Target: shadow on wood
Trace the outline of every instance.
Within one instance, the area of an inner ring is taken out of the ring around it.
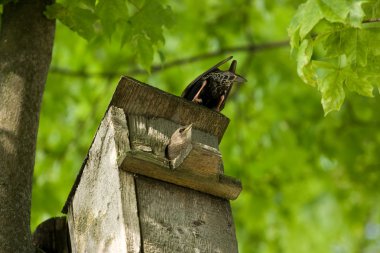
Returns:
[[[55,217],[47,220],[41,223],[36,229],[33,234],[33,243],[36,248],[42,252],[68,253],[71,252],[68,227],[66,217]]]

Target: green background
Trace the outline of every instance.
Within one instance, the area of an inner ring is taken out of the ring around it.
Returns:
[[[297,75],[296,64],[291,56],[289,46],[265,47],[249,50],[248,45],[265,45],[275,42],[287,40],[287,28],[301,1],[278,0],[274,1],[194,1],[170,1],[173,17],[173,25],[164,31],[165,43],[157,43],[153,64],[158,66],[175,60],[196,57],[195,62],[187,62],[149,73],[145,71],[137,71],[146,65],[142,59],[136,60],[136,48],[128,44],[122,47],[117,37],[94,39],[87,42],[65,26],[58,22],[52,63],[43,100],[34,178],[32,208],[32,229],[49,217],[59,215],[98,126],[121,76],[127,75],[177,95],[199,74],[231,54],[238,61],[237,72],[249,80],[246,84],[235,87],[223,112],[231,121],[220,146],[224,162],[226,174],[241,179],[243,186],[243,191],[237,200],[231,202],[232,206],[240,252],[367,252],[380,252],[380,196],[379,192],[380,172],[380,124],[378,90],[373,99],[348,93],[340,112],[330,112],[325,118],[317,90],[303,83]],[[203,57],[210,53],[216,52],[214,57]]]

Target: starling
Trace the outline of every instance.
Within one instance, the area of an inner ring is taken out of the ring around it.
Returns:
[[[192,132],[192,124],[189,125],[184,127],[182,127],[178,128],[172,135],[167,146],[165,151],[167,159],[169,159],[171,168],[176,167],[178,167],[180,163],[182,163],[183,159],[188,155],[192,148],[191,142]]]
[[[217,68],[233,58],[230,56],[217,64],[199,76],[186,87],[181,96],[186,99],[205,106],[216,111],[220,111],[224,108],[225,102],[228,96],[234,82],[238,83],[242,83],[246,81],[245,78],[235,73],[236,69],[237,61],[233,60],[230,66],[229,70],[223,71]]]

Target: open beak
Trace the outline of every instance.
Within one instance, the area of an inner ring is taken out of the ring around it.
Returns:
[[[185,132],[189,131],[192,127],[192,123],[188,125],[184,130],[184,132]]]
[[[241,83],[247,82],[247,80],[243,77],[239,75],[235,74],[236,76],[235,80],[234,81],[234,82]]]

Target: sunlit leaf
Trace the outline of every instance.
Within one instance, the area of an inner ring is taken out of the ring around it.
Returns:
[[[320,9],[323,14],[323,17],[327,20],[331,22],[339,22],[344,23],[350,9],[349,6],[349,2],[346,0],[336,0],[332,1],[326,0],[316,0],[318,1],[318,5]]]
[[[362,8],[362,4],[366,2],[363,1],[354,1],[351,5],[349,16],[349,19],[351,26],[358,28],[361,28],[362,26],[362,22],[365,15],[365,14]]]
[[[345,84],[347,86],[348,90],[352,91],[364,96],[373,97],[373,90],[374,88],[372,84],[365,78],[360,78],[356,72],[352,72],[350,71],[348,76],[347,74],[347,76]]]
[[[343,102],[345,97],[345,93],[343,88],[343,84],[346,78],[342,71],[338,71],[328,70],[326,75],[325,75],[318,80],[318,88],[321,93],[322,97],[321,102],[326,115],[333,110],[339,110]]]
[[[367,77],[377,73],[370,68],[366,68],[366,74],[363,74],[363,68],[368,66],[368,58],[379,53],[380,34],[376,25],[362,25],[363,18],[366,14],[363,9],[367,2],[365,1],[356,1],[340,0],[336,1],[318,0],[308,0],[305,4],[301,5],[291,23],[289,29],[289,34],[292,48],[297,50],[297,73],[306,84],[314,85],[317,81],[319,90],[322,96],[322,104],[326,114],[333,110],[339,110],[344,100],[346,91],[353,91],[361,95],[372,96],[373,84],[372,79]],[[326,66],[332,64],[335,66],[330,69],[328,74],[320,74],[326,72]],[[311,8],[315,10],[314,16],[310,14]],[[308,63],[313,59],[313,64]],[[365,9],[369,12],[373,10]],[[324,22],[319,22],[322,18]],[[323,50],[318,50],[322,46]],[[327,65],[323,66],[323,62]]]
[[[313,73],[313,72],[310,67],[311,67],[310,61],[313,52],[313,48],[312,41],[310,40],[304,39],[298,50],[297,61],[297,70],[298,74],[304,82],[309,84],[311,85],[315,85],[315,79]]]
[[[301,39],[304,39],[306,35],[310,33],[310,32],[315,26],[323,17],[323,15],[317,2],[317,0],[309,0],[304,4],[300,6],[298,10],[299,14],[298,14],[300,18],[299,19],[300,29],[299,33]]]

